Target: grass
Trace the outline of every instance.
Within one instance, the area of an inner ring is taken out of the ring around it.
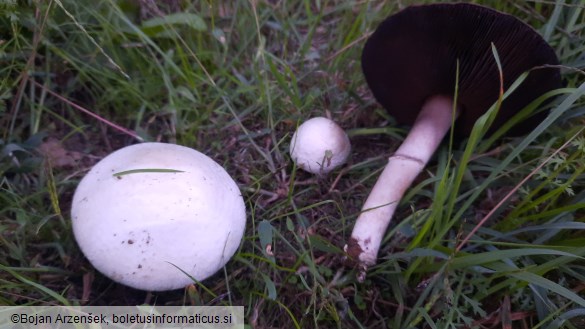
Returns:
[[[9,1],[0,2],[0,305],[131,305],[145,303],[164,305],[244,305],[249,328],[585,328],[585,146],[584,125],[585,8],[580,1],[533,2],[477,1],[515,15],[538,29],[560,56],[566,88],[557,91],[547,119],[527,136],[513,139],[481,138],[487,124],[480,120],[468,141],[444,146],[405,197],[386,236],[378,264],[371,269],[364,284],[356,282],[355,270],[344,266],[343,247],[362,204],[387,158],[405,135],[406,127],[398,127],[371,97],[360,72],[359,58],[363,42],[379,21],[403,5],[380,1],[224,1],[181,2],[182,12],[161,17],[132,1],[64,1],[20,3]],[[91,166],[108,153],[139,140],[172,142],[198,149],[222,164],[240,185],[248,210],[248,227],[240,249],[224,270],[211,278],[180,291],[149,293],[120,286],[94,270],[79,250],[72,235],[68,212],[75,186]],[[288,155],[289,138],[297,125],[311,116],[330,116],[350,132],[353,149],[349,164],[327,177],[318,178],[295,169]]]

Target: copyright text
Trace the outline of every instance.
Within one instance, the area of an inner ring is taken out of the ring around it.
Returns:
[[[158,329],[167,328],[217,328],[244,329],[244,308],[239,306],[221,307],[156,307],[150,306],[124,307],[68,307],[54,306],[48,307],[20,306],[18,307],[0,307],[0,328],[45,328],[49,325],[57,325],[61,328],[79,328],[79,324],[84,328],[107,328],[111,326],[115,328],[129,328],[138,325],[142,328],[154,328]]]

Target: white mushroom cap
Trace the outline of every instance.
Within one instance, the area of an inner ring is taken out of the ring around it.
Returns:
[[[308,120],[299,126],[297,130],[292,137],[290,148],[290,153],[293,160],[298,166],[306,171],[316,174],[326,174],[345,163],[350,152],[351,147],[349,139],[345,131],[332,120],[322,117],[316,117]]]
[[[237,185],[222,167],[204,154],[186,147],[161,143],[143,143],[126,147],[109,155],[96,164],[81,181],[74,195],[72,209],[73,232],[82,251],[96,269],[115,281],[138,289],[158,291],[181,288],[193,282],[189,275],[200,281],[212,275],[224,266],[237,250],[244,232],[246,217],[244,201]]]

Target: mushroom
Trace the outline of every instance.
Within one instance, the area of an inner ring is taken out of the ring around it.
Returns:
[[[362,68],[367,83],[377,101],[401,124],[413,125],[403,143],[391,157],[367,198],[345,249],[350,259],[357,261],[361,271],[359,277],[363,279],[368,266],[375,264],[384,233],[403,194],[426,165],[448,131],[452,128],[456,136],[469,135],[475,123],[498,99],[500,91],[500,77],[495,57],[491,49],[492,45],[496,48],[502,69],[503,86],[506,90],[523,72],[530,71],[523,83],[504,100],[487,135],[491,134],[514,115],[539,96],[562,85],[555,51],[531,27],[512,16],[478,5],[457,3],[424,5],[408,7],[383,21],[366,43],[362,55]],[[539,112],[512,129],[508,135],[521,135],[544,119],[546,112]],[[454,100],[456,80],[458,84],[456,105]]]
[[[158,291],[178,289],[192,283],[194,279],[200,281],[212,275],[224,266],[237,250],[244,232],[246,219],[245,206],[238,186],[222,167],[204,154],[183,146],[161,143],[142,143],[120,149],[107,156],[95,165],[80,182],[73,197],[71,212],[74,236],[82,251],[96,269],[113,280],[134,288],[152,291]]]
[[[322,117],[316,117],[308,120],[300,125],[292,137],[290,147],[290,153],[293,160],[299,167],[308,172],[315,174],[326,174],[345,163],[350,152],[351,146],[348,136],[343,129],[330,119]]]

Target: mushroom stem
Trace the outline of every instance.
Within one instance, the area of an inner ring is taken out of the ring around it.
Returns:
[[[396,208],[406,190],[420,173],[426,165],[451,126],[453,118],[453,102],[450,97],[442,96],[434,96],[425,102],[411,130],[404,141],[395,153],[390,157],[386,166],[371,191],[356,222],[350,239],[345,249],[351,259],[358,261],[361,272],[358,278],[364,280],[367,267],[375,264],[378,252],[385,232]]]

